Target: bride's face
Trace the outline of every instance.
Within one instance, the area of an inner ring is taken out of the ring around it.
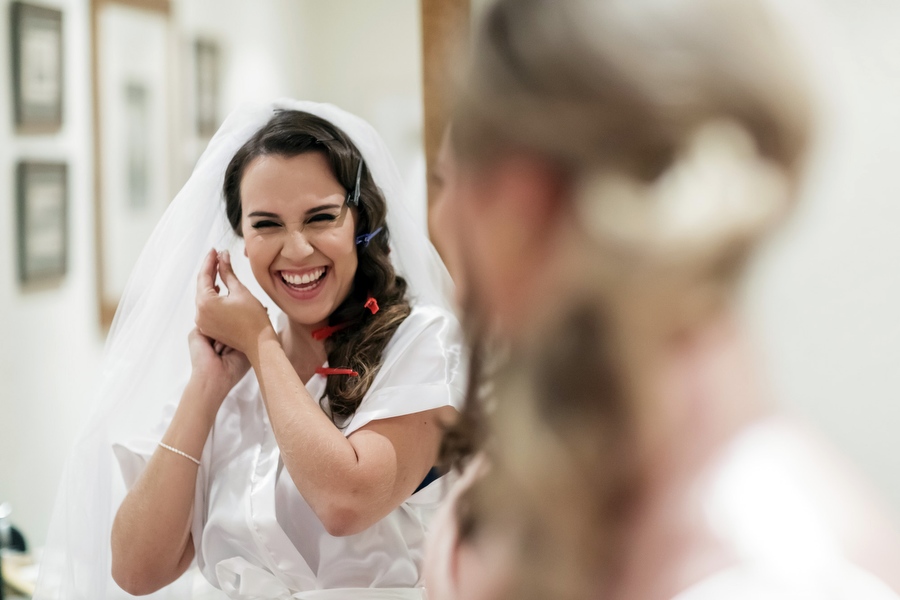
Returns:
[[[317,151],[290,157],[271,155],[258,157],[247,166],[241,182],[242,230],[246,253],[254,275],[262,288],[294,323],[311,326],[322,324],[350,293],[358,262],[355,243],[356,209],[346,205],[347,190],[337,181],[325,156]]]

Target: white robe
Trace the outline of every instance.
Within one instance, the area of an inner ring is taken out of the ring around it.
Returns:
[[[269,599],[370,598],[421,599],[424,543],[429,521],[450,483],[447,475],[426,486],[373,526],[353,536],[339,537],[330,536],[293,483],[282,461],[252,369],[224,400],[202,454],[198,477],[192,531],[197,565],[205,578],[232,598],[243,600]],[[346,437],[373,420],[389,418],[449,406],[460,408],[464,395],[465,373],[460,326],[452,314],[432,306],[415,306],[385,348],[383,364],[355,414],[342,430]],[[170,415],[153,436],[114,447],[126,483],[130,487],[145,466],[170,419]],[[324,394],[325,378],[315,374],[305,385],[316,401]]]
[[[711,575],[675,596],[674,600],[899,600],[897,594],[878,578],[852,562],[836,529],[833,516],[828,517],[826,508],[831,500],[833,513],[841,491],[852,491],[854,483],[824,467],[817,444],[777,417],[759,422],[738,435],[711,470],[701,501],[704,515],[710,528],[735,553],[736,564]],[[858,506],[848,502],[841,510],[859,510]]]

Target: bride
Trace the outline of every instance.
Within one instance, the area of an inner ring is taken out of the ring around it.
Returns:
[[[427,521],[442,497],[446,481],[434,468],[444,424],[455,417],[464,379],[460,329],[448,306],[448,277],[432,246],[404,211],[397,172],[378,135],[362,120],[328,105],[279,100],[271,105],[241,109],[228,118],[154,233],[138,263],[111,332],[99,410],[73,453],[54,520],[38,597],[105,597],[115,591],[108,574],[129,594],[161,593],[190,598],[192,582],[182,576],[194,562],[205,578],[231,598],[423,598],[420,568]],[[86,540],[73,534],[73,508],[86,510],[92,523]],[[161,425],[150,431],[140,425],[162,398],[168,402]],[[110,442],[127,492],[111,477]],[[128,416],[133,407],[144,408],[142,419]],[[101,465],[89,470],[89,456]]]

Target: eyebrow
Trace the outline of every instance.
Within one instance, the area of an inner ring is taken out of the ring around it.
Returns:
[[[342,205],[336,204],[326,204],[324,205],[317,206],[305,211],[307,216],[312,214],[331,209],[340,209]],[[275,213],[263,211],[255,211],[248,214],[248,217],[260,217],[280,219],[282,217]]]
[[[326,210],[333,209],[338,209],[342,208],[342,204],[337,204],[331,203],[333,204],[326,204],[314,207],[306,211],[307,216],[308,215]]]

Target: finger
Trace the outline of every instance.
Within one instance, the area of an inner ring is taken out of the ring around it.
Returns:
[[[227,348],[228,347],[224,344],[220,342],[217,341],[213,343],[213,348],[216,354],[220,356],[224,353]]]
[[[226,250],[218,253],[218,268],[220,277],[227,288],[231,291],[242,288],[244,287],[234,272],[232,266],[229,252]]]
[[[206,256],[199,272],[197,284],[197,291],[198,297],[204,295],[218,295],[215,291],[215,282],[217,266],[216,252],[213,248]]]
[[[207,336],[201,331],[199,327],[195,327],[188,335],[188,340],[192,341],[195,339],[202,340],[206,342],[211,345],[215,342],[213,339]]]

